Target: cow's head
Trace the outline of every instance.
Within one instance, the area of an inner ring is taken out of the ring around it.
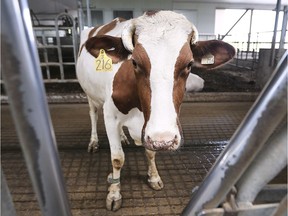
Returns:
[[[129,51],[133,56],[124,62],[114,78],[122,80],[133,79],[133,81],[127,82],[126,88],[129,89],[135,88],[132,93],[128,94],[119,91],[114,97],[114,102],[119,104],[118,109],[125,108],[126,114],[132,107],[137,107],[143,111],[145,121],[142,131],[142,142],[145,147],[151,150],[176,150],[183,141],[181,126],[178,117],[185,90],[185,86],[188,75],[194,67],[198,67],[210,69],[217,67],[231,60],[235,54],[234,48],[228,44],[221,41],[214,40],[208,41],[197,41],[198,33],[194,25],[187,20],[184,16],[170,11],[161,11],[157,12],[149,12],[138,18],[130,20],[123,30],[121,38],[125,51],[113,50],[120,53]],[[121,103],[116,101],[119,94],[128,101],[128,95],[133,94],[136,100],[130,101],[130,106],[121,108]],[[212,55],[213,61],[207,61]],[[113,88],[117,88],[115,82]],[[202,64],[206,62],[210,64]]]

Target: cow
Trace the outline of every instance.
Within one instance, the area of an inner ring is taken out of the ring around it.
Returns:
[[[190,73],[197,68],[204,68],[208,70],[221,66],[233,58],[235,50],[232,46],[222,41],[215,40],[203,41],[198,41],[198,33],[196,27],[182,15],[171,11],[147,11],[142,16],[129,20],[117,18],[108,24],[82,31],[81,40],[76,69],[79,82],[87,96],[90,110],[89,111],[92,126],[91,137],[88,150],[93,152],[99,149],[96,124],[98,117],[98,111],[103,108],[104,121],[110,147],[113,172],[108,175],[108,181],[110,185],[106,201],[107,210],[117,211],[122,205],[122,196],[120,192],[120,173],[125,159],[122,144],[129,142],[122,129],[125,125],[136,145],[144,146],[148,164],[148,185],[155,190],[161,190],[164,186],[155,164],[155,155],[157,151],[176,151],[183,142],[183,135],[179,118],[180,108],[186,88],[191,91],[202,89],[204,80],[197,76]]]

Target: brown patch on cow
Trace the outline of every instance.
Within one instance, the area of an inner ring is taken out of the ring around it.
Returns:
[[[126,60],[128,61],[124,61],[118,71],[115,75],[113,82],[113,89],[112,98],[116,107],[118,108],[118,110],[124,114],[128,114],[129,111],[134,108],[139,108],[137,109],[141,110],[140,99],[139,101],[137,86],[136,79],[132,62],[131,60]]]
[[[136,44],[135,48],[133,52],[133,59],[137,62],[137,66],[135,69],[132,63],[132,60],[128,60],[123,63],[115,75],[113,82],[113,89],[112,98],[117,109],[124,114],[128,114],[131,109],[136,108],[143,112],[145,120],[146,121],[149,119],[151,110],[150,111],[151,97],[151,91],[149,79],[150,75],[151,66],[149,58],[145,50],[141,44]]]
[[[85,46],[88,52],[96,58],[98,57],[100,50],[100,49],[104,49],[107,55],[111,58],[113,63],[117,63],[126,59],[130,53],[127,51],[123,45],[121,38],[105,35],[100,35],[91,38],[86,41]]]
[[[124,163],[120,161],[122,160],[116,159],[115,158],[112,162],[113,168],[117,169],[115,170],[120,170],[122,168],[123,164]]]
[[[148,16],[152,16],[159,12],[158,10],[148,10],[150,11],[147,11],[144,13]]]
[[[98,27],[95,27],[90,31],[88,35],[88,39],[92,37],[93,35],[94,37],[94,34],[100,26],[96,26]]]
[[[183,100],[184,95],[185,91],[186,81],[188,76],[190,72],[189,68],[187,68],[188,64],[193,60],[192,52],[191,52],[189,43],[187,41],[183,46],[179,53],[179,55],[175,64],[174,79],[173,96],[173,100],[176,112],[179,114],[180,110],[180,106]]]
[[[90,39],[94,34],[100,26],[96,27],[94,27],[88,34],[88,38],[86,39]],[[80,48],[80,49],[78,53],[78,58],[80,56],[83,49],[85,45],[85,43],[83,43]]]
[[[114,29],[117,24],[117,19],[114,19],[113,21],[108,24],[104,25],[99,31],[97,34],[98,35],[104,35],[113,29]]]
[[[151,94],[150,79],[151,65],[149,57],[144,48],[140,43],[137,43],[134,49],[132,57],[135,61],[137,64],[137,68],[136,66],[135,73],[137,82],[138,92],[142,109],[144,115],[145,121],[146,122],[149,120],[151,111]]]

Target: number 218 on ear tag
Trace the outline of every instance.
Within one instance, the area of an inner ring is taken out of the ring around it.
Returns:
[[[112,72],[113,68],[112,59],[106,55],[105,51],[104,49],[100,49],[100,51],[99,55],[95,60],[96,73],[97,72]]]

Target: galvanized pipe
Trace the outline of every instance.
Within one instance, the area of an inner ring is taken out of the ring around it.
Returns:
[[[1,34],[2,56],[1,67],[3,74],[4,82],[7,92],[12,115],[30,177],[43,215],[52,216],[71,216],[70,208],[64,182],[53,129],[47,103],[45,98],[45,94],[39,61],[31,21],[28,4],[26,0],[3,0],[1,7],[2,25]]]
[[[278,20],[279,18],[279,14],[281,6],[281,0],[277,0],[276,9],[275,21],[274,25],[273,38],[272,36],[271,52],[269,66],[273,67],[275,64],[275,47],[277,31]]]
[[[195,215],[203,209],[208,209],[217,207],[224,199],[227,194],[246,170],[277,126],[287,113],[287,95],[288,55],[288,50],[282,58],[279,64],[275,70],[272,77],[265,87],[248,113],[232,137],[230,142],[221,154],[207,175],[205,179],[188,204],[182,213],[184,216],[188,215],[190,216]]]
[[[284,49],[285,36],[286,34],[287,28],[288,12],[288,6],[284,6],[283,13],[283,18],[282,25],[281,34],[280,38],[279,49]]]
[[[248,36],[247,47],[246,55],[246,59],[247,61],[249,50],[250,52],[250,48],[251,34],[252,27],[253,15],[253,11],[255,10],[251,9],[250,17],[249,30]]]
[[[287,164],[287,125],[284,125],[278,132],[273,134],[269,139],[263,148],[259,153],[255,159],[239,180],[236,185],[237,191],[236,201],[238,204],[243,203],[253,203],[253,202],[258,194],[268,182],[270,182]]]
[[[78,18],[79,28],[79,32],[77,32],[79,35],[84,28],[83,21],[83,13],[82,4],[82,0],[78,0],[77,3],[78,1],[78,11],[77,9],[78,13]]]
[[[86,5],[87,19],[87,26],[90,27],[92,26],[91,15],[90,4],[90,0],[86,0]]]

